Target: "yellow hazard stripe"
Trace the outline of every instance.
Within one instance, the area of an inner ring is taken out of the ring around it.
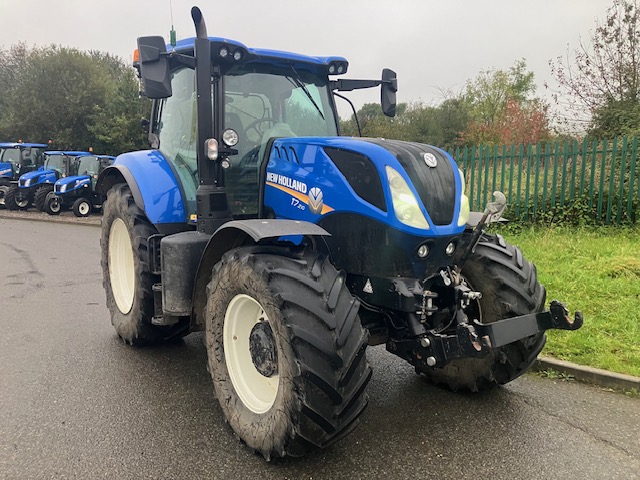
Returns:
[[[301,193],[287,187],[271,182],[266,182],[267,185],[271,186],[291,195],[307,205],[309,204],[309,199],[307,195]],[[334,209],[326,205],[323,205],[321,215],[334,211]]]

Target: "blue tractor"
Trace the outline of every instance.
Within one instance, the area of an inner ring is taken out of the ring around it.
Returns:
[[[191,9],[197,37],[167,47],[162,37],[140,37],[136,59],[144,94],[153,100],[149,137],[152,150],[122,154],[99,176],[97,190],[105,195],[101,236],[103,283],[112,323],[118,335],[129,345],[143,345],[173,340],[203,330],[214,389],[224,416],[243,443],[266,458],[301,455],[333,443],[354,430],[367,403],[366,387],[372,372],[366,356],[367,345],[385,344],[388,351],[406,360],[423,377],[454,390],[481,390],[507,383],[528,370],[543,347],[547,328],[577,329],[583,321],[578,313],[573,320],[558,301],[545,311],[545,290],[538,281],[535,266],[501,236],[485,234],[485,227],[501,215],[505,198],[499,192],[483,213],[470,213],[463,175],[449,153],[429,145],[376,138],[341,137],[334,99],[343,91],[381,86],[382,110],[388,115],[395,115],[397,82],[395,72],[385,69],[380,80],[352,80],[341,78],[349,66],[344,57],[318,57],[247,47],[238,41],[209,37],[199,8]]]
[[[43,151],[49,146],[47,144],[14,142],[2,142],[0,145],[0,207],[5,207],[5,198],[6,194],[12,185],[16,185],[20,176],[37,169],[43,165],[44,159]]]
[[[75,215],[79,217],[87,217],[93,210],[101,208],[104,197],[95,191],[95,184],[100,173],[114,162],[115,157],[106,155],[87,155],[79,158],[77,170],[78,175],[61,178],[55,182],[53,191],[47,193],[42,210],[51,215],[58,215],[64,207],[71,207]]]
[[[44,165],[37,170],[21,175],[17,184],[10,187],[5,196],[6,207],[11,210],[27,210],[33,203],[37,210],[43,211],[47,194],[53,190],[54,184],[58,179],[76,175],[80,157],[92,154],[84,151],[46,151]]]

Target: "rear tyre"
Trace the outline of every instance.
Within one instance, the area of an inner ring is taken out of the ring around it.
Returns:
[[[104,215],[102,221],[101,247],[102,253],[101,262],[107,306],[111,315],[111,320],[118,334],[124,342],[133,345],[151,344],[169,340],[183,336],[188,326],[183,322],[170,326],[153,325],[152,320],[154,313],[153,284],[159,282],[159,277],[151,272],[149,263],[148,246],[148,236],[158,233],[144,213],[135,203],[129,187],[125,184],[116,184],[108,193],[107,199],[104,204]]]
[[[74,203],[72,208],[74,213],[77,217],[88,217],[91,212],[91,203],[88,199],[84,198],[78,198]]]
[[[488,323],[503,319],[542,311],[545,305],[546,291],[538,281],[535,265],[524,258],[519,248],[506,243],[501,235],[484,235],[474,253],[463,267],[462,274],[472,289],[481,292],[482,297],[474,307],[481,322]],[[417,370],[425,374],[432,383],[444,385],[454,391],[460,390],[477,391],[485,390],[510,382],[528,370],[544,346],[547,337],[542,333],[512,343],[494,350],[487,357],[456,359],[442,368],[426,368]]]
[[[38,211],[44,211],[44,207],[47,195],[53,190],[53,186],[47,185],[39,187],[36,191],[34,198],[34,205]]]
[[[214,268],[209,290],[206,311],[206,343],[210,370],[218,400],[225,416],[236,435],[252,449],[262,454],[267,460],[288,455],[297,456],[325,447],[345,436],[355,428],[367,403],[366,386],[372,374],[365,353],[368,335],[361,325],[358,313],[359,301],[352,297],[345,285],[344,273],[336,271],[328,259],[313,253],[295,253],[290,250],[255,246],[239,248],[228,252]]]
[[[9,210],[24,210],[28,209],[29,205],[29,199],[24,199],[20,197],[19,193],[19,187],[16,185],[12,185],[7,191],[5,195],[5,207]]]

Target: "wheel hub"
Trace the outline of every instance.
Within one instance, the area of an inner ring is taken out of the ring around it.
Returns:
[[[270,326],[267,322],[259,322],[254,325],[250,334],[249,343],[249,348],[253,365],[260,374],[268,378],[277,373],[277,350],[274,339],[272,330]]]

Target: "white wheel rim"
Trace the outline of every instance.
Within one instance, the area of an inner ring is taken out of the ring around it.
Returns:
[[[56,198],[51,200],[50,199],[49,207],[51,211],[55,213],[59,212],[61,208],[59,200]]]
[[[89,204],[85,202],[84,202],[79,205],[78,210],[81,215],[87,215],[89,211]]]
[[[249,348],[249,339],[254,325],[262,321],[269,321],[260,304],[250,296],[242,294],[234,297],[227,307],[225,314],[223,334],[225,361],[234,389],[246,407],[256,414],[262,414],[266,412],[273,406],[278,392],[279,382],[279,375],[275,374],[270,377],[263,376],[256,368],[253,363]]]
[[[108,249],[109,261],[109,277],[112,291],[117,305],[120,311],[124,314],[128,314],[132,307],[134,298],[135,284],[135,279],[134,260],[132,246],[127,227],[122,219],[118,218],[112,223],[110,230]]]
[[[29,205],[29,200],[19,200],[15,203],[19,206],[17,207],[23,208]]]

